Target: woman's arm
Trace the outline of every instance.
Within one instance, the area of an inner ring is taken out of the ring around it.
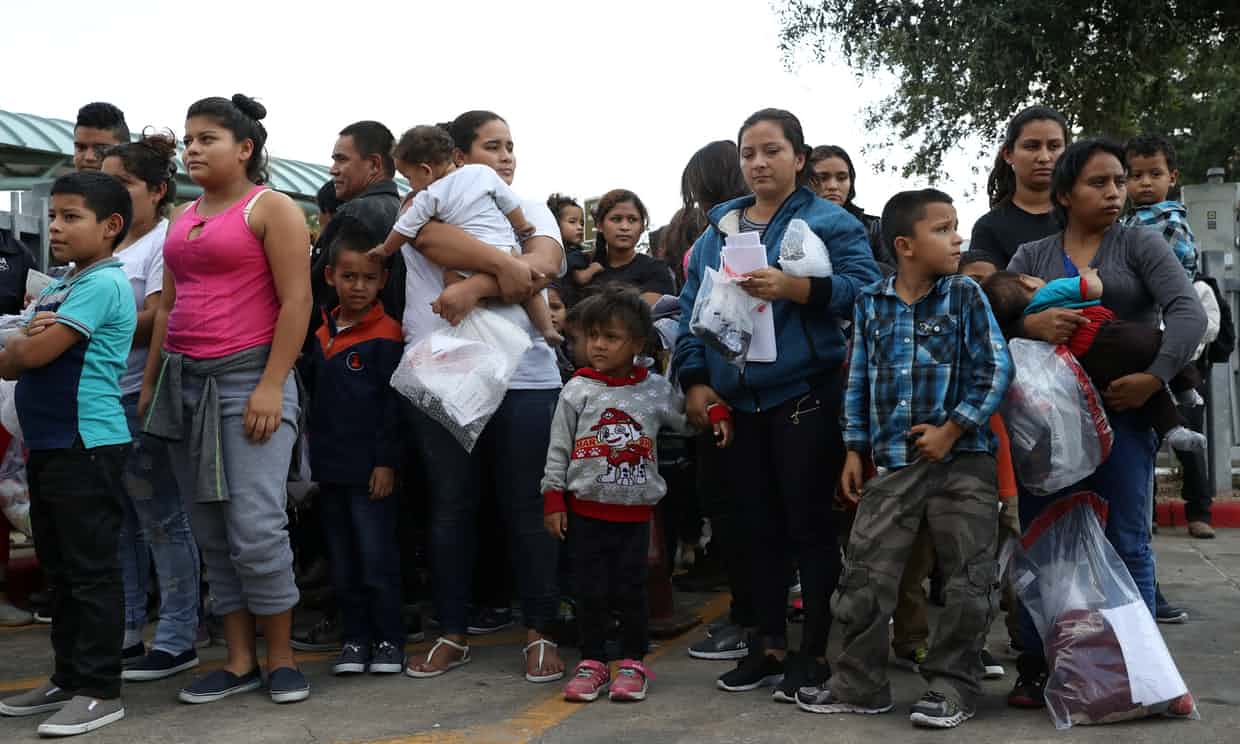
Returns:
[[[1056,345],[1065,344],[1080,326],[1089,323],[1080,310],[1062,308],[1051,308],[1037,313],[1024,316],[1018,321],[1012,335],[1027,338],[1044,341]],[[1008,264],[1007,271],[1028,274],[1046,279],[1036,268],[1032,244],[1026,244],[1021,246]],[[1003,329],[1009,332],[1013,329]]]
[[[1192,360],[1193,352],[1205,334],[1207,324],[1204,310],[1182,267],[1161,236],[1153,231],[1141,229],[1128,230],[1131,242],[1130,253],[1139,277],[1161,311],[1165,328],[1158,356],[1147,371],[1164,381],[1169,380]]]
[[[172,273],[165,264],[161,293],[153,320],[147,359],[144,372],[142,389],[139,398],[138,413],[140,417],[144,418],[159,376],[162,359],[162,351],[166,338],[169,315],[175,303],[176,294],[175,281]]]
[[[156,315],[161,303],[162,291],[156,291],[146,296],[142,310],[137,315],[137,322],[134,335],[133,346],[138,347],[148,346],[151,339]]]
[[[430,222],[422,228],[413,244],[415,248],[431,261],[446,269],[459,269],[487,274],[494,278],[499,288],[498,292],[489,296],[500,296],[505,302],[516,303],[528,299],[535,291],[535,284],[541,277],[537,276],[538,271],[520,257],[516,257],[478,240],[458,227],[440,222]],[[538,238],[532,238],[527,244],[527,249]],[[471,287],[478,288],[479,284],[475,283]]]
[[[309,233],[300,209],[285,194],[275,193],[258,201],[252,214],[252,229],[263,243],[280,307],[269,357],[261,379],[248,400],[244,417],[246,433],[253,441],[264,442],[279,428],[281,421],[284,384],[304,342],[311,306],[309,251]]]
[[[507,303],[507,297],[503,294],[501,281],[495,276],[488,273],[477,273],[462,281],[446,287],[443,293],[432,304],[432,309],[451,324],[455,325],[482,300],[495,297]],[[535,277],[529,297],[543,289],[553,277],[559,274],[563,259],[562,249],[557,241],[544,235],[536,235],[526,240],[523,247],[524,253],[519,257],[507,257]],[[503,256],[507,255],[503,252],[479,242],[491,252]],[[465,238],[474,239],[461,231]],[[455,230],[459,229],[452,226],[445,226]]]

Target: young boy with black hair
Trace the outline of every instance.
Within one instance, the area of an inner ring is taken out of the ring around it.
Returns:
[[[325,272],[326,283],[334,289],[340,301],[315,334],[315,342],[300,364],[300,371],[310,395],[309,426],[310,463],[313,480],[319,483],[319,503],[336,597],[342,619],[342,649],[332,668],[335,674],[377,673],[396,674],[403,671],[406,632],[402,618],[400,554],[397,538],[400,498],[394,494],[395,470],[403,451],[400,427],[401,399],[389,382],[401,358],[403,343],[401,328],[376,299],[389,277],[380,258],[368,252],[382,237],[373,234],[359,220],[340,216]]]
[[[1170,190],[1176,186],[1179,176],[1176,154],[1173,146],[1166,138],[1156,135],[1142,135],[1129,141],[1125,147],[1128,166],[1128,192],[1134,210],[1124,219],[1124,224],[1130,226],[1150,226],[1159,229],[1185,270],[1190,280],[1196,279],[1199,263],[1198,249],[1188,222],[1186,207],[1182,202],[1169,198]]]
[[[119,381],[124,371],[137,321],[132,289],[112,249],[125,237],[132,215],[132,203],[125,185],[110,175],[86,171],[62,176],[51,186],[50,248],[57,260],[74,263],[73,270],[41,291],[27,317],[25,333],[10,338],[0,355],[0,377],[18,380],[15,395],[18,416],[29,452],[27,467],[36,553],[51,585],[53,617],[51,636],[56,666],[48,684],[0,702],[0,715],[21,716],[58,711],[37,728],[41,736],[63,736],[85,733],[125,717],[120,694],[124,606],[117,540],[122,521],[121,478],[130,438],[122,405]]]
[[[896,605],[899,582],[918,531],[924,520],[946,582],[946,601],[933,642],[919,668],[930,689],[912,706],[910,720],[916,725],[951,729],[972,716],[982,673],[980,654],[994,606],[997,483],[994,436],[988,425],[1014,374],[1006,345],[982,291],[973,280],[956,274],[962,242],[951,197],[932,188],[896,194],[881,215],[885,242],[893,247],[899,265],[894,275],[864,289],[855,311],[843,434],[848,452],[840,483],[841,497],[858,504],[840,584],[832,603],[843,630],[843,647],[827,683],[797,691],[798,707],[816,713],[882,713],[894,707],[887,672],[888,622]],[[871,454],[881,473],[862,488],[864,455]]]
[[[551,436],[541,488],[544,494],[546,529],[561,541],[567,538],[571,572],[577,584],[582,658],[564,689],[565,699],[587,703],[596,699],[608,684],[612,701],[639,701],[646,697],[649,672],[642,662],[647,650],[647,558],[652,510],[668,490],[655,462],[660,429],[689,432],[683,400],[667,380],[639,362],[656,334],[649,307],[635,290],[610,287],[580,302],[573,311],[584,339],[588,365],[563,387],[552,422]],[[622,656],[615,679],[610,678],[604,646],[613,611],[621,616]],[[725,448],[731,441],[730,413],[724,405],[715,405],[709,410],[718,445]]]

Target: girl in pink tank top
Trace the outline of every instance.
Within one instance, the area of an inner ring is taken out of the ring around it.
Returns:
[[[177,456],[178,482],[188,490],[193,526],[201,551],[215,611],[223,618],[229,656],[225,667],[187,686],[179,695],[185,702],[206,702],[256,687],[258,662],[254,641],[256,620],[264,630],[270,695],[278,703],[308,698],[309,686],[297,668],[290,642],[292,609],[297,601],[284,509],[286,473],[297,435],[297,396],[290,374],[303,342],[311,309],[309,236],[301,210],[286,196],[266,188],[264,107],[239,93],[231,98],[205,98],[192,105],[187,114],[183,160],[191,178],[203,189],[203,196],[175,215],[164,246],[165,272],[162,297],[152,333],[150,353],[139,408],[149,431],[161,420]],[[213,424],[212,436],[203,437],[194,425],[201,420]],[[245,400],[243,412],[230,401]],[[166,415],[175,406],[177,416]]]

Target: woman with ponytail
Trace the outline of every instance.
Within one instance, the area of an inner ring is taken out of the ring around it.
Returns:
[[[255,644],[255,623],[261,624],[266,642],[267,687],[274,703],[295,702],[309,697],[309,684],[296,666],[290,642],[292,610],[299,597],[294,581],[285,507],[287,471],[298,433],[299,399],[292,369],[302,343],[310,311],[309,237],[303,214],[290,198],[267,188],[265,107],[240,93],[229,99],[214,97],[195,102],[187,112],[183,159],[188,173],[204,194],[174,216],[164,247],[165,271],[161,298],[150,345],[163,351],[149,356],[139,409],[147,432],[170,441],[174,473],[188,503],[209,586],[211,611],[222,618],[229,653],[225,665],[180,691],[182,702],[206,703],[263,686]]]
[[[1042,106],[1032,106],[1018,113],[1007,125],[1005,137],[988,180],[987,187],[991,210],[974,224],[968,253],[975,260],[987,262],[997,269],[1005,269],[1021,244],[1041,239],[1062,229],[1052,213],[1051,178],[1056,162],[1071,138],[1066,121],[1058,111]]]
[[[164,270],[163,249],[169,225],[167,215],[176,196],[176,143],[171,134],[150,133],[135,142],[114,146],[105,152],[101,171],[119,179],[129,191],[133,204],[133,223],[114,251],[132,287],[138,314],[132,349],[121,382],[122,402],[134,444],[127,457],[122,524],[119,540],[125,603],[124,656],[128,662],[121,679],[132,682],[162,679],[199,664],[194,644],[198,615],[199,583],[199,556],[169,460],[166,442],[142,434],[137,411],[155,318],[162,296]],[[146,621],[148,574],[152,556],[160,593],[159,619],[150,652],[145,652],[141,634]]]
[[[635,193],[624,189],[613,189],[601,197],[593,213],[596,230],[593,260],[590,266],[583,272],[586,279],[582,288],[585,294],[611,283],[621,283],[636,288],[651,306],[664,295],[676,294],[672,270],[660,260],[636,251],[637,242],[648,226],[649,216],[644,204]]]

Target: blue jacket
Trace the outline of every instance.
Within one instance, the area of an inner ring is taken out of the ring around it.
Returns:
[[[344,485],[366,485],[373,470],[377,466],[397,467],[403,447],[400,424],[402,403],[399,395],[390,385],[390,379],[403,353],[403,338],[399,324],[385,313],[381,303],[375,303],[366,317],[354,326],[338,332],[336,322],[339,309],[330,313],[315,335],[313,347],[300,359],[299,368],[310,397],[308,435],[312,476],[316,481]]]
[[[839,372],[845,360],[845,337],[840,325],[851,321],[860,289],[881,279],[863,224],[839,206],[815,196],[808,188],[800,187],[787,198],[770,221],[762,237],[769,264],[778,268],[781,242],[790,223],[801,219],[827,247],[833,272],[831,276],[811,279],[810,301],[804,305],[782,300],[772,304],[777,346],[777,360],[769,363],[749,362],[741,372],[691,333],[688,327],[705,267],[719,268],[724,237],[739,231],[740,210],[754,204],[756,198],[749,194],[718,206],[709,215],[711,226],[695,243],[680,298],[681,312],[679,333],[673,360],[681,385],[686,389],[695,384],[708,384],[735,409],[752,412],[767,409],[809,392],[817,382]]]

